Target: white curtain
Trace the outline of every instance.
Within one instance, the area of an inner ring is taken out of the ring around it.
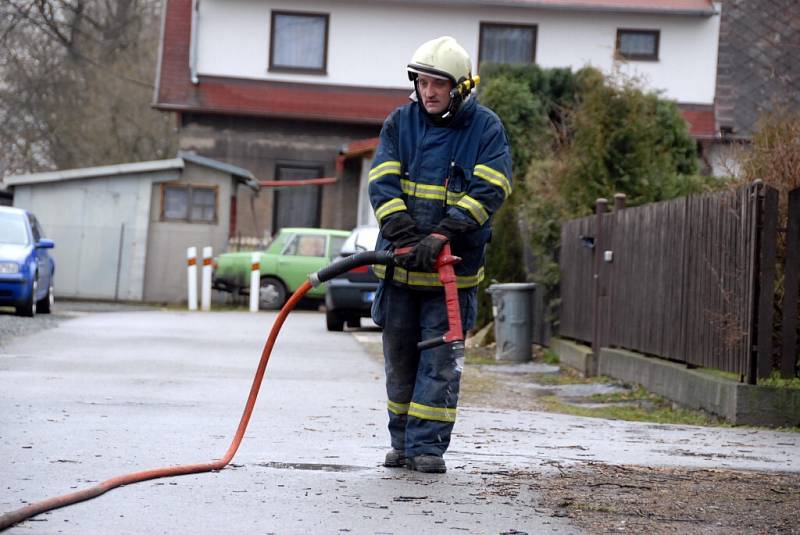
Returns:
[[[284,67],[322,69],[325,64],[325,46],[326,18],[317,16],[283,15],[276,15],[273,29],[274,35],[273,65]]]
[[[533,51],[535,36],[535,28],[499,27],[485,26],[483,30],[481,61],[510,64],[524,64],[533,63]]]
[[[620,52],[625,55],[644,56],[652,56],[656,54],[655,45],[655,35],[650,33],[631,33],[625,32],[620,34]]]

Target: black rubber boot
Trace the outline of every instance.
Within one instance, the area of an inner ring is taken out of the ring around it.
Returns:
[[[394,468],[398,467],[402,467],[406,465],[406,456],[404,452],[393,448],[387,453],[385,458],[384,465],[386,467]]]
[[[406,466],[411,470],[427,473],[446,473],[446,466],[442,457],[440,456],[424,454],[407,459]]]

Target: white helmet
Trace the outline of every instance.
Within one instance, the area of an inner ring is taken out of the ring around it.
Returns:
[[[457,43],[455,39],[449,36],[445,36],[423,43],[414,53],[408,67],[409,80],[415,81],[419,74],[423,74],[448,79],[455,85],[471,77],[471,60],[466,50]]]

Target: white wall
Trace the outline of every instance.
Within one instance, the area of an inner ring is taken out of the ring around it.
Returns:
[[[198,70],[199,74],[322,84],[398,88],[410,86],[404,68],[416,47],[422,42],[443,35],[453,35],[477,61],[480,21],[538,24],[536,62],[543,67],[571,67],[576,69],[589,64],[608,72],[614,69],[613,56],[617,28],[660,29],[660,60],[656,62],[634,62],[619,66],[621,72],[643,76],[650,88],[663,91],[666,97],[685,103],[713,104],[715,86],[719,17],[678,17],[646,15],[582,13],[534,10],[527,8],[450,7],[344,1],[201,0],[198,39]],[[270,13],[271,9],[330,13],[327,75],[318,76],[268,72]]]

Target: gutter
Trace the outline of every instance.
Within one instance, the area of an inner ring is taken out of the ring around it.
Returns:
[[[720,11],[713,3],[705,8],[671,8],[659,7],[659,2],[653,1],[636,6],[615,5],[611,2],[604,5],[565,0],[560,1],[556,0],[405,0],[407,4],[428,5],[440,5],[449,6],[458,5],[474,7],[498,7],[528,9],[535,9],[547,11],[622,14],[637,14],[671,16],[687,16],[708,17],[719,15]],[[372,0],[373,2],[386,3],[391,3],[395,0]]]

